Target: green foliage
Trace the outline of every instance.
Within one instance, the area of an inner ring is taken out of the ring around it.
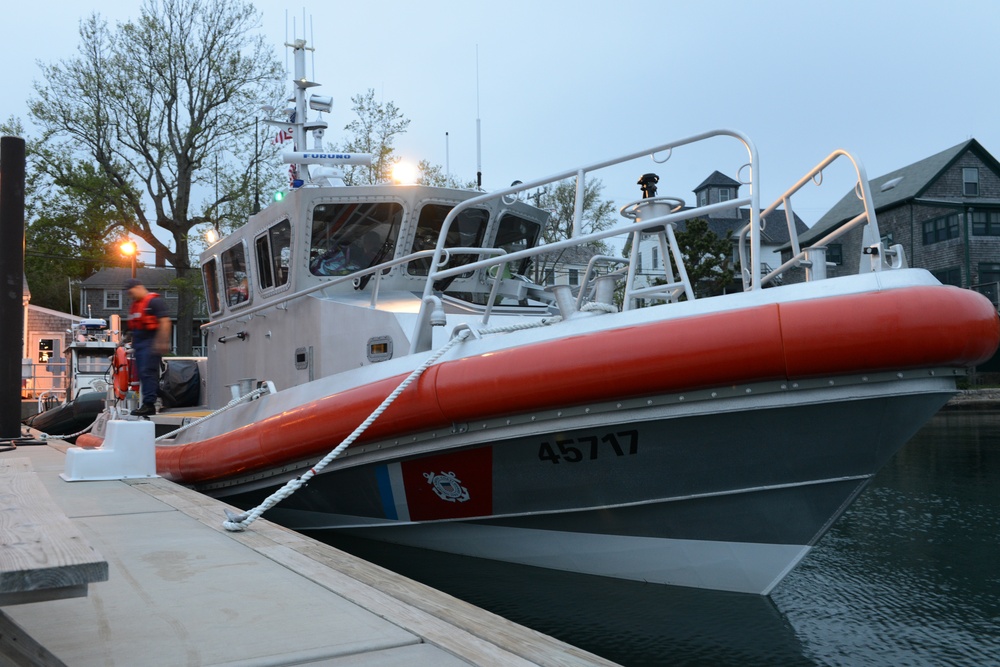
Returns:
[[[577,189],[576,179],[568,179],[535,192],[529,198],[532,204],[549,212],[550,216],[542,235],[542,241],[547,244],[571,238],[573,234],[573,226]],[[582,210],[579,233],[583,235],[601,231],[612,226],[615,221],[615,205],[613,201],[601,199],[603,185],[600,179],[585,180]],[[543,282],[546,272],[564,260],[565,251],[559,253],[539,256],[533,263],[533,277],[536,282]],[[595,254],[607,254],[610,248],[602,241],[590,243],[585,246]]]
[[[699,218],[686,221],[684,229],[676,232],[676,237],[681,253],[685,260],[685,267],[697,298],[719,295],[733,282],[735,276],[732,261],[733,246],[730,232],[721,238],[709,229],[707,221]]]
[[[548,188],[537,191],[531,195],[532,203],[536,206],[549,211],[550,217],[543,234],[544,243],[550,243],[571,238],[573,231],[573,223],[577,190],[576,179],[568,179]],[[613,201],[600,199],[604,187],[599,178],[585,181],[580,234],[587,234],[604,230],[614,224],[615,205]],[[594,244],[595,248],[605,252],[606,248],[602,242]]]
[[[352,110],[358,117],[343,128],[352,135],[341,150],[352,153],[364,153],[373,155],[371,167],[352,166],[345,169],[345,184],[350,185],[374,184],[390,182],[392,166],[399,160],[394,155],[393,143],[396,136],[406,132],[410,122],[391,101],[383,103],[376,101],[374,89],[369,89],[365,94],[352,97],[353,106]]]
[[[445,175],[442,166],[437,164],[432,164],[426,160],[421,160],[418,165],[420,173],[420,177],[417,182],[418,184],[459,189],[477,189],[476,180],[463,182],[454,175]]]
[[[189,234],[198,225],[245,217],[258,163],[267,159],[271,144],[246,118],[265,100],[280,99],[282,67],[258,31],[261,17],[251,4],[238,0],[144,0],[138,19],[117,25],[113,31],[96,13],[81,22],[77,55],[45,66],[29,111],[42,132],[36,153],[36,166],[55,187],[93,199],[87,210],[110,215],[119,227],[138,237],[163,254],[182,275],[191,264]],[[188,353],[190,341],[182,335],[178,353]],[[195,193],[212,192],[204,203],[195,204]],[[173,243],[159,240],[156,230],[166,230]],[[191,320],[180,320],[179,328],[190,328]]]
[[[114,208],[106,199],[96,194],[108,190],[103,174],[87,163],[68,165],[69,172],[62,177],[50,180],[42,179],[33,195],[33,208],[40,214],[28,221],[26,228],[26,250],[25,271],[34,304],[65,311],[69,309],[67,280],[76,281],[84,279],[100,268],[123,265],[118,245],[124,236]]]

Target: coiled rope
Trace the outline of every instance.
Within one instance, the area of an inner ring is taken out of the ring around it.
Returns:
[[[242,531],[261,516],[266,511],[298,490],[336,458],[370,427],[407,387],[415,381],[429,368],[454,346],[464,341],[474,334],[477,336],[500,333],[504,333],[546,326],[559,321],[560,317],[551,317],[538,322],[518,324],[492,329],[474,332],[469,328],[459,329],[445,345],[430,356],[407,376],[357,428],[315,465],[302,475],[289,481],[252,510],[239,514],[225,510],[227,520],[222,523],[223,527],[232,532]]]

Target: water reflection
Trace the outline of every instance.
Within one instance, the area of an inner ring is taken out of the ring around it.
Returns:
[[[648,585],[492,562],[340,537],[326,540],[339,547],[532,628],[631,667],[651,665],[1000,665],[1000,413],[946,413],[939,414],[899,453],[803,563],[776,589],[772,598]]]
[[[935,417],[894,459],[796,571],[775,591],[774,600],[796,631],[806,655],[821,665],[855,665],[860,657],[867,664],[960,665],[1000,664],[1000,570],[996,569],[1000,543],[1000,413],[943,413]]]

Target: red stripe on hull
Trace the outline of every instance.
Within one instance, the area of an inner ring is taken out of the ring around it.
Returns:
[[[922,286],[875,293],[767,305],[658,322],[502,350],[442,363],[428,370],[416,385],[408,389],[364,435],[367,441],[443,427],[452,423],[624,398],[770,380],[806,378],[927,367],[966,367],[990,358],[1000,339],[1000,321],[990,302],[976,293],[946,286]],[[157,448],[159,474],[186,483],[207,482],[323,455],[359,425],[405,376],[400,376],[352,389],[197,443]]]

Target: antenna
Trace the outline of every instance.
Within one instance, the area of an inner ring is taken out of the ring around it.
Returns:
[[[445,167],[446,175],[445,173],[446,178],[445,182],[446,186],[450,180],[450,153],[449,134],[446,130],[445,134],[446,150],[446,163]]]
[[[312,76],[312,80],[317,81],[315,65],[315,50],[314,31],[313,16],[310,15],[309,20],[309,43],[313,44],[314,48],[311,53],[313,74]],[[303,19],[305,24],[305,13]],[[303,13],[306,11],[303,7]]]
[[[476,46],[476,95],[477,107],[476,130],[477,156],[477,186],[482,190],[482,170],[481,147],[481,126],[479,96],[479,60],[478,43]]]

